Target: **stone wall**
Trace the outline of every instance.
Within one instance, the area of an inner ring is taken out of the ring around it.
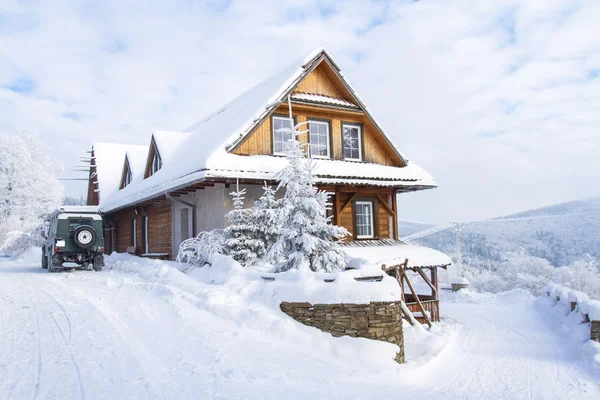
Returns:
[[[325,304],[295,303],[283,302],[280,307],[282,311],[299,322],[309,326],[315,327],[336,337],[343,336],[359,337],[389,342],[398,345],[400,350],[396,357],[398,363],[405,363],[403,331],[402,326],[402,312],[400,302],[372,302],[368,304]]]

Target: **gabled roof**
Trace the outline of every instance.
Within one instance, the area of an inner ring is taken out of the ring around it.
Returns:
[[[352,98],[353,103],[359,107],[379,130],[397,156],[406,166],[402,168],[381,166],[376,167],[387,168],[395,178],[396,185],[405,182],[421,188],[436,186],[429,174],[407,160],[393,144],[342,75],[338,66],[324,49],[319,48],[279,71],[269,78],[250,89],[227,105],[221,107],[186,130],[187,136],[177,147],[173,146],[172,159],[153,175],[121,190],[101,205],[102,211],[110,211],[161,195],[165,192],[213,176],[221,175],[218,171],[231,171],[230,176],[241,176],[245,174],[265,176],[271,174],[273,166],[281,164],[284,160],[269,156],[238,156],[231,153],[253,133],[256,128],[284,102],[302,80],[323,62],[337,75]],[[330,166],[336,170],[346,170],[333,166],[341,163],[348,166],[351,162],[328,160],[322,162],[322,176],[330,175],[325,170]],[[355,168],[365,168],[363,163]],[[263,169],[257,169],[257,162]],[[377,175],[371,177],[377,182]]]
[[[191,134],[188,132],[171,131],[161,130],[155,130],[152,135],[152,139],[155,145],[163,163],[169,163],[174,154],[175,154],[181,145],[183,143],[188,139]]]
[[[94,143],[92,147],[94,158],[91,163],[91,167],[95,167],[97,175],[92,180],[97,182],[94,189],[98,191],[99,197],[101,202],[109,198],[109,196],[119,189],[125,156],[128,151],[137,152],[143,150],[147,152],[147,146],[143,146],[127,144],[100,143]]]
[[[131,148],[126,152],[125,159],[122,171],[120,185],[121,187],[123,184],[127,167],[131,171],[132,179],[131,183],[138,179],[142,179],[143,177],[146,164],[146,160],[148,155],[149,146],[136,146]]]

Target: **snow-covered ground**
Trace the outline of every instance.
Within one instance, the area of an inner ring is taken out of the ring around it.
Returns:
[[[581,348],[581,339],[558,329],[549,308],[522,291],[485,296],[469,292],[458,295],[446,294],[441,308],[444,322],[435,325],[432,333],[412,328],[406,329],[407,365],[394,363],[395,345],[363,339],[337,338],[297,323],[278,310],[275,301],[260,298],[262,281],[243,286],[221,281],[203,270],[186,277],[169,263],[136,259],[130,256],[110,256],[107,270],[99,273],[80,271],[51,274],[40,268],[35,251],[31,258],[20,261],[0,260],[0,399],[311,399],[390,399],[394,398],[429,399],[600,399],[600,375]]]

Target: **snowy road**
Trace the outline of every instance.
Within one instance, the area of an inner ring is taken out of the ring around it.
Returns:
[[[140,275],[121,271],[48,273],[37,265],[0,261],[0,399],[264,399],[268,398],[383,399],[599,399],[600,391],[597,379],[583,361],[576,345],[556,332],[533,302],[526,299],[505,300],[494,296],[483,302],[445,302],[441,312],[455,324],[442,353],[426,361],[400,366],[378,355],[388,353],[391,345],[350,338],[334,339],[311,328],[300,327],[286,317],[244,302],[234,294],[226,293],[216,285],[208,286],[178,273],[176,285],[153,282]],[[423,352],[407,343],[409,355]]]

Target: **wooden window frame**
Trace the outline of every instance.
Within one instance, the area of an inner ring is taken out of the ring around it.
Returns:
[[[130,245],[134,247],[137,247],[137,218],[135,217],[131,219],[130,230]]]
[[[143,254],[148,254],[150,253],[149,238],[149,218],[148,216],[144,216],[142,217],[143,239],[143,250],[144,250]]]
[[[365,157],[364,134],[364,124],[355,122],[345,121],[341,121],[341,141],[342,155],[342,159],[346,161],[360,162],[364,162]],[[359,128],[359,149],[360,159],[346,158],[344,148],[344,126],[351,126]]]
[[[371,240],[379,238],[378,232],[378,228],[379,228],[377,223],[378,219],[378,213],[377,200],[374,198],[366,198],[358,198],[353,201],[352,215],[353,219],[353,235],[355,240]],[[358,235],[357,228],[357,204],[365,204],[367,203],[371,205],[371,214],[372,232],[372,236]]]
[[[332,134],[332,119],[327,119],[307,117],[306,123],[308,132],[307,131],[308,154],[309,158],[320,159],[333,159],[333,152],[332,145],[333,141]],[[310,122],[321,124],[326,124],[328,129],[327,136],[327,144],[328,156],[316,156],[312,155],[311,137],[310,126]]]
[[[285,156],[285,152],[282,152],[276,153],[274,149],[275,145],[274,135],[275,133],[274,125],[274,121],[276,118],[281,119],[285,119],[289,120],[289,115],[281,114],[277,114],[277,113],[271,115],[271,133],[270,138],[271,136],[271,154],[275,156]],[[296,117],[292,115],[293,124],[292,129],[297,124]]]

